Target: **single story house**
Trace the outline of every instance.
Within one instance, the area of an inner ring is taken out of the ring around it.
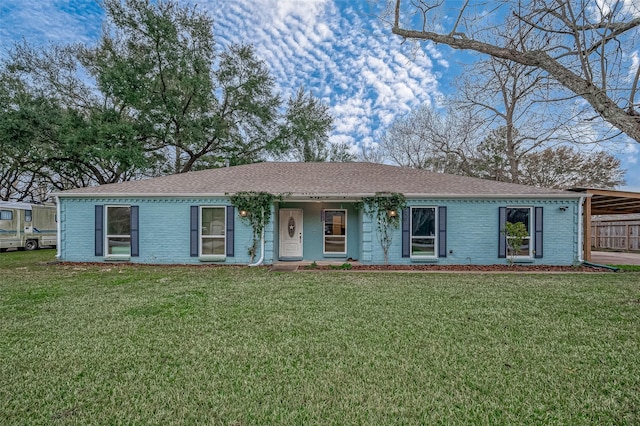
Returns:
[[[70,190],[58,193],[58,258],[63,261],[86,262],[123,261],[154,264],[199,264],[205,262],[248,264],[253,240],[251,228],[230,201],[230,196],[239,192],[262,192],[283,196],[271,205],[272,220],[265,227],[263,240],[254,256],[266,265],[286,261],[357,261],[364,264],[382,264],[385,260],[376,219],[363,210],[361,200],[379,193],[403,194],[407,207],[398,212],[400,225],[391,231],[387,259],[389,264],[435,263],[440,264],[504,264],[509,261],[551,265],[570,265],[582,259],[582,205],[585,195],[568,191],[539,188],[373,163],[290,163],[264,162]],[[506,221],[524,223],[527,233],[520,248],[510,256],[504,230]]]

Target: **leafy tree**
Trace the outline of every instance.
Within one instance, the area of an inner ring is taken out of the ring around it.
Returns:
[[[22,163],[22,171],[32,170],[51,188],[61,189],[122,181],[152,171],[155,158],[141,141],[139,129],[125,108],[116,108],[111,100],[90,86],[90,79],[84,81],[76,75],[83,69],[79,59],[81,50],[77,45],[65,48],[53,47],[37,50],[23,44],[16,47],[1,73],[6,81],[11,81],[22,89],[12,90],[8,101],[14,114],[37,113],[38,119],[21,117],[22,126],[37,126],[26,139],[26,146],[30,145],[31,161]],[[35,99],[44,106],[38,109],[33,109]]]
[[[129,109],[151,146],[157,150],[172,149],[172,165],[166,165],[166,171],[177,172],[189,170],[195,161],[207,152],[209,147],[204,132],[215,121],[207,115],[213,106],[211,67],[215,58],[212,20],[205,14],[173,2],[158,2],[154,4],[146,0],[108,0],[103,3],[107,17],[107,25],[96,49],[84,49],[83,62],[97,82],[98,88],[119,108]]]
[[[507,130],[504,126],[497,129],[492,130],[476,147],[473,165],[473,175],[481,178],[505,182],[512,182],[513,176],[518,176],[521,162],[521,155],[517,146],[507,150],[508,141]],[[518,133],[511,130],[510,136],[513,137],[513,133]]]
[[[42,163],[42,150],[57,138],[57,124],[60,110],[56,103],[44,97],[32,95],[21,81],[4,72],[0,72],[0,153],[0,199],[22,201],[27,200],[46,201],[47,186],[43,178],[46,171],[46,165]]]
[[[331,143],[329,148],[329,152],[328,161],[333,162],[352,162],[357,160],[357,156],[350,151],[350,146],[345,143]]]
[[[0,178],[6,190],[2,197],[23,197],[42,185],[59,189],[124,181],[140,176],[184,172],[197,169],[248,163],[281,157],[297,147],[306,145],[307,157],[319,159],[347,158],[346,151],[325,145],[332,120],[323,103],[301,90],[286,108],[265,65],[251,45],[235,45],[220,53],[216,52],[211,18],[194,7],[181,6],[176,2],[161,0],[106,0],[103,4],[107,16],[102,37],[95,47],[80,45],[56,46],[34,49],[26,43],[18,44],[0,67],[3,81],[20,86],[20,90],[3,90],[5,100],[0,106],[4,121],[0,128],[0,140],[7,155],[0,162]]]
[[[97,105],[101,105],[111,102],[103,97],[87,74],[85,69],[80,60],[83,49],[83,45],[52,45],[41,48],[33,48],[26,41],[15,45],[5,63],[5,72],[19,80],[32,95],[45,97],[56,102],[63,108],[77,109],[83,111],[88,110]]]
[[[126,181],[139,176],[141,167],[152,162],[138,140],[135,124],[112,108],[99,109],[97,107],[84,114],[76,110],[66,110],[62,115],[57,144],[50,146],[51,151],[46,153],[46,160],[55,176],[64,177],[63,181],[59,183],[54,180],[50,183],[59,189],[63,189],[71,183],[77,187]]]
[[[563,189],[577,187],[613,188],[625,184],[624,177],[624,171],[621,167],[620,160],[603,151],[589,152],[580,151],[575,148],[567,146],[561,146],[530,153],[524,157],[522,162],[521,183],[534,186]]]
[[[326,141],[332,120],[323,104],[301,89],[290,101],[286,110],[265,63],[256,56],[255,49],[250,45],[233,45],[220,54],[216,54],[211,17],[193,8],[166,1],[151,2],[147,0],[106,0],[105,7],[109,24],[98,47],[87,51],[85,62],[98,82],[101,90],[130,110],[156,150],[172,150],[169,155],[173,161],[165,166],[165,172],[178,173],[200,168],[214,167],[226,162],[233,165],[255,162],[270,157],[278,157],[292,151],[307,160],[326,160]]]
[[[425,40],[447,45],[455,49],[475,51],[541,71],[590,105],[593,112],[631,138],[640,143],[640,125],[638,93],[640,74],[640,64],[631,53],[637,45],[638,27],[640,23],[639,8],[632,1],[596,2],[584,0],[541,0],[496,2],[491,12],[487,14],[487,3],[470,1],[453,4],[453,10],[448,9],[453,3],[433,0],[394,0],[392,32],[406,39]]]
[[[327,106],[309,94],[305,94],[304,90],[300,88],[295,97],[289,99],[286,114],[286,121],[282,130],[284,141],[289,148],[288,157],[296,161],[309,162],[322,162],[327,161],[331,153],[328,141],[328,134],[332,125],[332,118],[329,114]]]

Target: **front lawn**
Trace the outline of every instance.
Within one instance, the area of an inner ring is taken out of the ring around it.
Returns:
[[[48,265],[55,251],[0,253],[0,424],[143,424],[204,423],[241,425],[268,424],[631,424],[640,422],[640,274],[632,273],[555,274],[464,274],[378,273],[313,271],[281,273],[243,267],[135,267],[115,265]]]
[[[623,271],[628,272],[640,272],[640,265],[611,265]]]

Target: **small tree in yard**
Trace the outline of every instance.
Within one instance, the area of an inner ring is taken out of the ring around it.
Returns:
[[[362,204],[364,208],[364,213],[370,216],[377,226],[377,233],[379,241],[383,250],[385,266],[388,262],[388,252],[392,242],[393,236],[393,231],[398,229],[400,225],[400,217],[399,212],[406,207],[406,200],[403,194],[397,193],[380,193],[380,192],[371,197],[362,197]]]
[[[506,237],[508,254],[508,264],[513,265],[520,249],[525,239],[528,235],[528,232],[524,223],[520,222],[510,223],[512,222],[506,222],[505,227],[503,231]]]

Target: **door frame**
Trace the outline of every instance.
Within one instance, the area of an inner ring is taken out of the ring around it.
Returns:
[[[279,260],[302,260],[304,255],[304,210],[301,208],[280,208],[278,214],[279,223],[278,228],[278,238],[279,242],[278,247],[278,256]],[[282,213],[285,212],[293,212],[291,211],[299,212],[300,218],[300,222],[298,225],[301,238],[300,245],[299,256],[287,256],[283,255],[283,241],[284,243],[283,235],[288,232],[287,226],[289,224],[282,220]]]

